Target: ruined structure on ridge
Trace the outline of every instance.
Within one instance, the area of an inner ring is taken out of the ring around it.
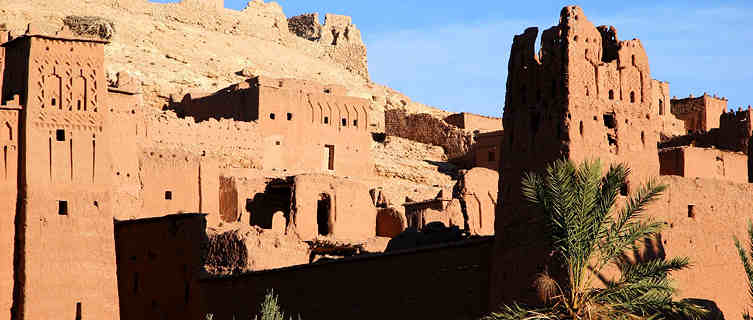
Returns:
[[[749,175],[751,164],[747,149],[751,132],[749,111],[725,113],[726,100],[706,96],[681,102],[672,99],[671,110],[667,104],[670,89],[667,83],[651,79],[648,59],[640,40],[619,41],[615,27],[594,27],[577,5],[562,9],[559,24],[543,32],[540,53],[534,52],[538,29],[530,28],[514,39],[510,58],[504,116],[505,133],[502,142],[499,193],[495,230],[496,238],[491,270],[490,309],[502,302],[539,303],[544,295],[534,284],[538,273],[549,272],[556,276],[557,268],[544,238],[542,212],[531,209],[522,197],[520,180],[525,172],[541,170],[552,161],[563,158],[577,162],[589,159],[600,159],[603,165],[626,163],[632,170],[628,182],[620,191],[622,201],[648,179],[661,175],[659,181],[668,185],[665,195],[648,208],[646,215],[666,223],[667,227],[657,239],[647,240],[644,249],[660,256],[688,256],[694,263],[694,267],[674,275],[680,289],[680,297],[712,300],[727,314],[739,314],[746,302],[736,293],[744,291],[745,278],[734,248],[728,240],[732,234],[743,235],[746,217],[737,213],[751,211]],[[722,288],[717,285],[721,281],[730,285]],[[684,136],[686,128],[693,133]],[[684,126],[678,131],[678,122]]]
[[[288,27],[291,33],[295,34],[300,37],[317,43],[324,48],[328,55],[336,62],[344,66],[347,70],[356,74],[368,81],[370,80],[367,57],[366,48],[362,40],[360,31],[352,22],[351,17],[342,15],[330,14],[325,14],[325,23],[321,26],[318,13],[311,13],[288,18]]]

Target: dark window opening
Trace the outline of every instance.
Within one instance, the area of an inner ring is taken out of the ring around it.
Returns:
[[[324,125],[325,124],[328,124],[329,123],[329,119],[326,115],[323,120]]]
[[[331,218],[331,209],[332,205],[330,196],[326,194],[320,194],[320,198],[317,202],[317,218],[318,234],[325,236],[329,235],[332,231]]]
[[[610,129],[615,129],[616,127],[617,122],[615,118],[615,115],[611,113],[608,113],[603,115],[603,119],[604,125],[605,126]]]
[[[635,92],[631,91],[630,94],[630,101],[631,103],[635,103]]]
[[[77,320],[81,320],[82,318],[82,306],[81,302],[77,302],[76,305],[76,310],[75,319]]]
[[[135,273],[134,274],[133,289],[135,294],[138,294],[139,292],[140,283],[139,278],[139,273],[137,272]]]
[[[644,146],[645,146],[645,134],[642,130],[641,135],[641,141]]]
[[[57,102],[55,98],[52,98],[51,101],[51,105],[54,106],[58,103]]]
[[[68,202],[64,200],[59,200],[58,203],[58,214],[61,215],[68,215]]]
[[[538,132],[540,125],[540,117],[538,113],[537,112],[533,112],[532,111],[530,120],[531,122],[531,129],[534,134]]]
[[[324,151],[325,153],[325,161],[328,170],[334,170],[334,159],[335,155],[334,150],[334,145],[325,145]]]
[[[342,126],[347,126],[347,119],[345,118],[343,118],[341,122],[342,122]]]
[[[583,136],[584,130],[584,126],[583,121],[580,121],[579,126],[579,132],[581,136]]]
[[[690,204],[688,206],[688,218],[695,218],[696,214],[695,216],[694,206],[696,205]]]
[[[663,100],[660,99],[659,102],[659,115],[663,115],[664,113],[664,107]]]
[[[585,87],[585,92],[586,96],[590,96],[590,91],[588,87]]]
[[[172,200],[173,196],[172,191],[165,191],[165,192],[164,196],[165,200]]]
[[[631,58],[631,62],[633,66],[636,66],[636,60],[635,55],[632,55]]]
[[[358,126],[358,120],[353,120],[353,126],[356,127]]]
[[[77,109],[80,110],[81,110],[81,100],[78,100],[77,103]]]
[[[328,93],[327,94],[331,93],[331,89],[327,88],[328,89],[324,89],[324,93]]]
[[[289,121],[293,119],[293,117],[292,113],[287,113],[287,120]]]
[[[281,143],[280,141],[276,141],[275,144],[276,145],[278,146],[282,144]]]
[[[607,137],[608,143],[610,147],[616,147],[617,145],[617,141],[616,137],[612,134],[611,133],[607,133]]]
[[[488,160],[489,162],[496,161],[496,154],[495,150],[491,150],[489,151],[488,152]]]
[[[608,94],[609,98],[609,100],[614,100],[614,92],[613,90],[609,90]]]
[[[57,129],[56,132],[56,141],[65,141],[65,130],[61,129]]]
[[[269,118],[270,116],[270,119],[274,120],[275,118],[275,114],[274,113],[270,113]]]

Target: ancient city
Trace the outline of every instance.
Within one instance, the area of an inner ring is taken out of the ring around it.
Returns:
[[[2,151],[0,238],[0,319],[253,319],[271,289],[287,314],[304,319],[486,319],[503,305],[518,303],[534,306],[550,301],[540,283],[542,274],[556,274],[542,211],[531,207],[524,192],[528,172],[541,172],[559,158],[576,164],[598,159],[604,167],[624,163],[631,171],[615,196],[618,204],[642,192],[641,186],[654,181],[667,187],[641,214],[664,225],[652,238],[632,239],[640,244],[634,259],[689,257],[691,266],[671,273],[676,301],[695,301],[709,319],[741,317],[751,304],[748,277],[733,238],[747,239],[746,226],[753,215],[752,108],[733,106],[720,94],[672,97],[669,79],[653,79],[650,58],[640,39],[620,40],[616,26],[599,26],[588,20],[588,7],[568,6],[543,11],[559,23],[545,29],[520,25],[509,52],[507,82],[497,85],[505,98],[495,117],[466,112],[454,113],[424,105],[395,90],[371,81],[366,46],[352,17],[334,14],[286,16],[278,3],[251,0],[242,11],[226,9],[222,0],[183,0],[170,4],[141,0],[6,0],[0,7],[0,144]]]

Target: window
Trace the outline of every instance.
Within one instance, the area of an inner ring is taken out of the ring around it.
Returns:
[[[165,191],[165,196],[164,194],[165,200],[172,200],[173,194],[172,196],[172,191]]]
[[[630,93],[630,101],[631,103],[635,103],[635,94],[632,90]]]
[[[609,100],[614,100],[614,92],[613,90],[609,90],[608,94],[609,96]]]
[[[322,193],[317,201],[317,224],[318,234],[325,236],[329,235],[332,231],[331,218],[331,199],[329,195]]]
[[[354,127],[358,127],[358,120],[353,120],[353,125]]]
[[[325,163],[327,170],[334,170],[334,155],[335,157],[334,149],[334,145],[325,145],[324,151]]]
[[[81,100],[78,100],[77,103],[77,110],[81,110]]]
[[[57,129],[56,132],[56,141],[65,141],[65,130],[61,129]]]
[[[329,123],[329,119],[326,115],[323,120],[324,125],[325,124],[328,124]]]
[[[664,113],[664,107],[663,100],[660,99],[659,102],[659,115],[663,115]]]
[[[287,120],[289,121],[293,119],[293,114],[291,113],[287,113]]]
[[[342,126],[347,126],[347,120],[348,119],[344,118],[342,120]]]
[[[617,122],[615,118],[615,114],[611,113],[607,113],[603,115],[603,120],[604,126],[610,129],[612,129],[616,128],[616,126]]]
[[[54,106],[56,105],[56,100],[57,99],[53,98],[51,100],[51,105]]]
[[[58,203],[58,214],[61,215],[68,215],[68,202],[64,200],[59,200]]]
[[[270,119],[274,120],[275,118],[275,114],[274,113],[270,113],[269,118],[270,116]]]
[[[694,206],[696,206],[693,204],[689,204],[688,207],[688,218],[695,218]]]
[[[77,302],[76,305],[76,309],[75,320],[81,320],[82,318],[82,306],[81,302]]]

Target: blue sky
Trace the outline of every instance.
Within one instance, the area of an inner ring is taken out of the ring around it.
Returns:
[[[588,18],[596,25],[606,24],[616,26],[620,39],[640,38],[648,53],[653,78],[670,82],[671,95],[681,97],[691,94],[716,93],[729,99],[729,106],[735,108],[753,103],[753,2],[737,1],[557,1],[444,1],[380,0],[376,1],[329,0],[280,0],[280,4],[288,17],[307,12],[349,14],[361,31],[368,48],[369,66],[372,80],[399,90],[416,101],[457,112],[463,111],[499,116],[504,102],[508,55],[513,36],[530,26],[537,26],[542,30],[556,24],[563,6],[573,4],[583,7]],[[248,0],[225,0],[225,7],[242,10]]]

